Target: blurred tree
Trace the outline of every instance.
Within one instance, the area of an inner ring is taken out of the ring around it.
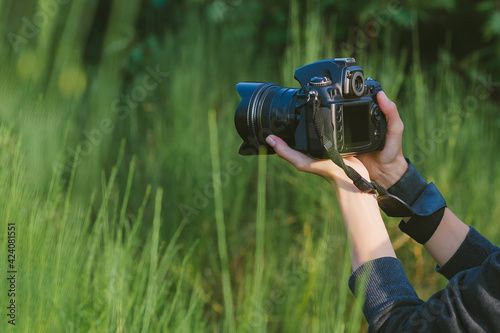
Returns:
[[[6,29],[7,21],[7,11],[4,9],[8,7],[7,6],[8,0],[0,0],[0,61],[4,60],[6,57],[7,53],[6,51],[8,39],[3,37],[7,35]]]
[[[56,15],[63,21],[62,33],[59,39],[52,43],[56,30],[54,29],[55,23],[44,25],[38,41],[38,56],[42,59],[43,63],[46,68],[52,68],[50,75],[49,88],[55,91],[59,91],[63,96],[71,98],[80,97],[86,89],[87,82],[87,78],[82,57],[86,41],[92,26],[93,18],[96,12],[96,6],[95,2],[73,1],[68,4],[70,10],[64,11],[62,7],[56,11]],[[55,2],[51,0],[40,0],[39,7],[41,11],[47,1]],[[54,59],[52,65],[50,57],[54,44]]]
[[[95,100],[91,104],[92,108],[102,106],[109,109],[111,102],[119,96],[119,90],[122,86],[122,80],[121,73],[128,64],[128,56],[136,35],[135,27],[140,8],[141,0],[130,0],[125,7],[119,0],[114,0],[109,16],[109,20],[105,31],[100,31],[103,35],[103,42],[102,47],[99,51],[99,62],[97,66],[97,74],[95,80],[92,84],[93,91],[92,96],[95,96]],[[113,91],[110,93],[108,86],[114,87]]]

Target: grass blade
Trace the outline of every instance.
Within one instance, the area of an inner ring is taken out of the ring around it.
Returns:
[[[221,189],[220,166],[220,160],[218,146],[218,137],[215,110],[210,110],[209,115],[210,147],[212,166],[212,178],[214,190],[215,215],[218,240],[218,247],[221,265],[222,282],[226,323],[228,332],[233,333],[236,331],[233,306],[231,284],[230,279],[228,259],[226,239],[226,234],[223,210],[223,199]]]

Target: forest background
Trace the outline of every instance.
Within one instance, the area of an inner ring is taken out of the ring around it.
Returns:
[[[233,124],[234,111],[240,99],[234,86],[241,81],[266,81],[289,87],[299,87],[292,77],[296,68],[321,59],[354,56],[366,75],[375,78],[397,104],[405,124],[404,151],[428,181],[434,181],[447,199],[448,206],[467,224],[471,224],[493,242],[499,243],[500,181],[499,129],[500,77],[500,5],[499,1],[432,0],[307,1],[289,0],[130,0],[126,1],[40,0],[0,0],[0,224],[1,273],[15,270],[14,296],[10,279],[0,278],[1,331],[47,332],[364,332],[367,326],[359,307],[346,287],[351,268],[341,216],[335,197],[327,183],[312,175],[302,174],[275,156],[244,157],[237,154],[240,141]],[[397,228],[398,219],[385,219],[396,251],[420,297],[426,299],[447,282],[435,272],[432,258]],[[8,238],[7,227],[14,225],[15,235]]]

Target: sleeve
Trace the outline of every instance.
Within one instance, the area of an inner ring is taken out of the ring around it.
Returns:
[[[464,241],[460,246],[452,257],[441,267],[436,266],[436,271],[441,274],[449,280],[458,273],[465,270],[479,266],[484,262],[489,255],[495,252],[500,252],[500,248],[493,245],[490,241],[480,234],[477,230],[471,227]]]
[[[451,279],[446,287],[435,294],[426,302],[419,298],[410,283],[399,260],[391,257],[379,258],[363,265],[351,274],[349,281],[349,286],[358,299],[364,300],[363,311],[369,325],[369,332],[462,332],[466,331],[475,332],[500,332],[500,285],[498,281],[500,277],[500,252],[494,252],[479,266],[458,273]]]
[[[408,168],[401,178],[394,184],[388,188],[388,192],[398,197],[411,206],[413,205],[420,195],[424,191],[428,184],[418,172],[408,158],[405,158],[408,164]]]
[[[398,226],[398,228],[420,244],[425,244],[432,236],[438,227],[443,217],[445,210],[446,202],[436,186],[432,183],[428,184],[417,171],[408,158],[407,160],[408,166],[407,170],[400,179],[387,190],[391,194],[402,200],[413,209],[414,214],[408,221],[402,220]],[[381,207],[390,217],[392,213],[385,209],[382,205]]]

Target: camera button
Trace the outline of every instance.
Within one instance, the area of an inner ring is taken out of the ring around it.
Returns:
[[[375,105],[373,105],[371,109],[371,114],[372,118],[375,122],[379,122],[381,118],[381,111],[379,107]]]
[[[331,85],[332,83],[331,79],[325,76],[314,76],[310,81],[310,85],[313,86],[322,86]]]
[[[375,130],[374,132],[374,136],[377,137],[381,136],[380,135],[380,134],[379,130]]]

